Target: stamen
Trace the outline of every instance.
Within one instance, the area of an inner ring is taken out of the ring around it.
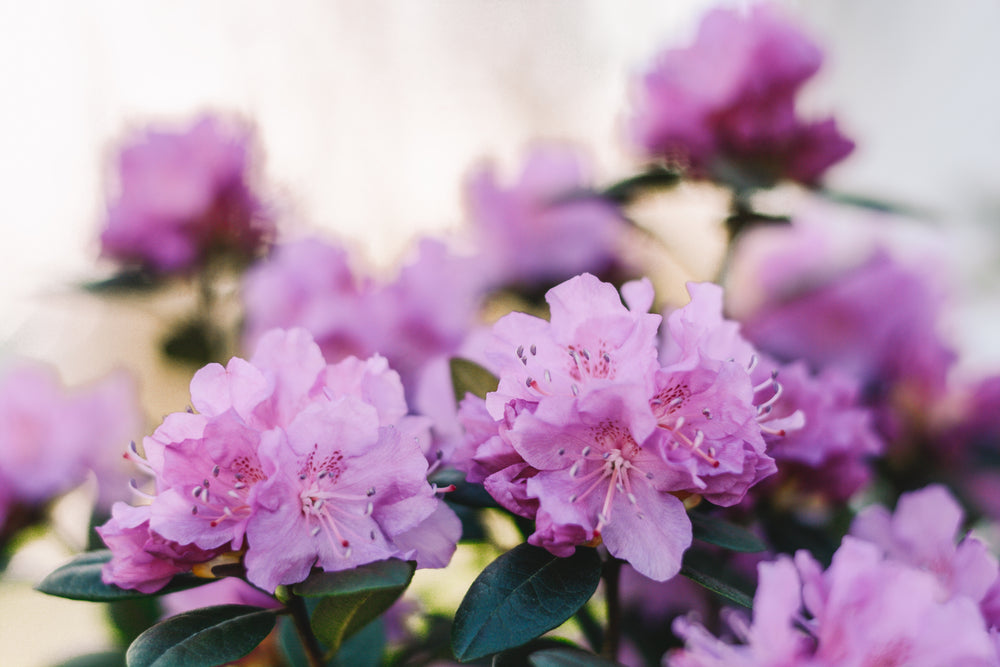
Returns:
[[[610,356],[609,354],[605,352],[602,356],[604,362],[610,364],[611,360]]]
[[[376,488],[373,486],[366,491],[366,496],[370,497],[374,496],[376,492]]]
[[[586,361],[590,361],[590,354],[588,350],[584,349],[582,350],[581,351],[581,355]]]
[[[364,516],[370,516],[373,512],[374,506],[373,504],[370,500],[365,507]]]
[[[758,414],[761,410],[768,409],[778,401],[783,392],[783,388],[781,384],[773,380],[772,385],[774,392],[770,399],[758,406]]]
[[[192,496],[199,499],[203,490],[203,487],[199,486],[197,486],[192,489]]]
[[[590,453],[592,449],[591,446],[587,445],[589,446],[585,446],[581,452],[582,457],[587,457]]]
[[[562,448],[562,447],[557,450],[557,455],[562,456],[565,454],[565,448]]]
[[[712,419],[712,414],[709,408],[705,407],[702,411],[703,416],[707,419],[710,420]]]
[[[534,357],[537,353],[537,349],[535,344],[531,344],[530,349],[530,354]]]
[[[310,531],[312,536],[314,537],[318,536],[321,531],[321,526],[317,525]]]
[[[219,465],[215,465],[212,470],[212,473],[213,477],[218,477],[221,471],[221,470]]]
[[[519,358],[523,359],[524,355],[524,347],[523,345],[519,345],[516,349],[516,356]]]
[[[551,383],[552,379],[550,371],[547,368],[544,372],[544,375],[546,382]]]
[[[758,357],[755,353],[751,357],[747,367],[747,372],[750,373],[755,369],[758,363]]]
[[[575,383],[571,385],[571,391],[575,397],[576,396],[579,395],[579,389],[578,387]]]
[[[198,511],[198,510],[197,506],[193,505],[191,509],[191,514],[193,515],[197,515]]]

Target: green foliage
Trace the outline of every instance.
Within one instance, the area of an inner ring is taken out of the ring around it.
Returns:
[[[198,609],[172,617],[150,628],[139,636],[129,648],[126,655],[128,667],[203,667],[223,664],[237,659],[249,653],[265,639],[275,625],[276,611],[245,605],[222,605]]]
[[[673,187],[681,182],[682,177],[679,172],[657,165],[652,165],[645,171],[618,182],[605,189],[603,197],[619,204],[627,204],[648,191],[668,189]]]
[[[496,391],[499,381],[491,372],[474,362],[458,357],[450,359],[450,367],[452,383],[456,402],[461,402],[465,397],[469,393],[484,399],[488,393]]]
[[[747,608],[752,608],[753,593],[747,591],[746,587],[723,561],[713,554],[697,548],[690,548],[684,555],[680,574],[730,601]]]
[[[135,590],[129,590],[103,583],[101,576],[101,569],[111,558],[111,553],[108,549],[79,554],[69,562],[49,574],[36,586],[36,590],[51,595],[76,600],[106,602],[145,597],[149,595]],[[160,595],[196,587],[213,581],[188,575],[178,575],[154,595]]]
[[[588,601],[596,589],[601,575],[601,562],[594,548],[578,547],[572,556],[560,559],[543,549],[527,544],[522,544],[494,560],[474,581],[457,611],[452,633],[452,648],[456,657],[464,662],[522,645],[566,621]]]
[[[699,511],[693,511],[688,514],[692,524],[693,538],[733,551],[748,553],[762,552],[767,548],[763,541],[745,529],[725,521],[715,516]]]
[[[310,620],[313,632],[333,653],[338,652],[345,640],[366,626],[388,609],[403,593],[411,581],[416,563],[392,559],[371,563],[346,571],[317,573],[292,588],[294,594],[309,598],[319,598]]]
[[[619,664],[602,657],[572,648],[551,648],[532,653],[528,658],[528,663],[533,667],[615,667]]]

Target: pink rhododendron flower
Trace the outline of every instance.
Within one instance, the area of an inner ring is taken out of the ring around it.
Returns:
[[[103,568],[102,577],[105,582],[146,593],[152,593],[162,588],[177,574],[190,571],[193,565],[212,560],[221,550],[204,550],[192,545],[183,545],[166,539],[151,529],[149,523],[150,511],[148,506],[133,507],[119,501],[112,507],[112,519],[96,530],[112,553],[112,558]]]
[[[273,235],[273,224],[265,216],[257,197],[251,189],[251,128],[206,116],[184,130],[174,132],[151,129],[131,139],[119,155],[117,192],[109,205],[105,227],[101,235],[102,254],[121,263],[138,266],[156,273],[185,272],[200,265],[215,252],[227,252],[249,260],[265,247]]]
[[[482,260],[480,267],[492,285],[517,285],[552,284],[583,272],[601,273],[616,264],[616,247],[624,229],[623,218],[612,203],[596,198],[572,198],[589,184],[584,162],[570,149],[553,145],[535,147],[528,155],[518,180],[509,186],[500,184],[492,166],[482,167],[469,177],[466,191],[474,238]]]
[[[783,437],[768,437],[768,453],[778,464],[778,473],[759,490],[762,494],[784,485],[793,485],[799,493],[822,498],[835,502],[845,502],[857,491],[865,486],[872,476],[872,460],[884,451],[885,444],[876,431],[873,412],[860,404],[860,388],[857,381],[831,367],[813,376],[802,361],[781,366],[777,378],[781,387],[781,394],[772,406],[773,423],[795,412],[801,413],[804,421],[800,428],[786,429]]]
[[[721,360],[731,360],[748,371],[753,393],[754,415],[767,446],[767,454],[778,462],[779,474],[769,479],[762,493],[789,483],[830,500],[844,501],[870,477],[869,458],[882,452],[884,445],[875,432],[872,413],[860,404],[860,389],[856,380],[831,368],[814,376],[802,361],[782,365],[757,349],[742,336],[740,323],[723,317],[723,293],[719,286],[708,283],[692,284],[687,287],[692,296],[691,303],[670,315],[667,321],[670,335],[664,337],[661,358],[673,360],[677,367],[694,364],[705,357]],[[686,418],[689,430],[695,423],[704,429],[712,413],[703,416],[689,409]]]
[[[444,244],[427,239],[420,244],[417,258],[405,266],[394,280],[382,283],[355,274],[348,265],[346,251],[313,238],[280,246],[269,259],[246,273],[243,289],[246,317],[245,343],[250,347],[269,329],[300,327],[309,331],[328,360],[337,362],[347,356],[367,357],[377,353],[385,358],[401,376],[408,394],[413,394],[426,365],[441,357],[454,354],[476,321],[482,284],[472,259],[451,254]]]
[[[69,390],[63,386],[52,369],[39,365],[22,364],[6,370],[0,380],[0,490],[0,535],[8,512],[17,509],[39,509],[57,496],[81,484],[91,470],[97,475],[99,486],[98,504],[106,509],[119,494],[114,490],[124,488],[127,471],[116,466],[122,460],[115,454],[134,434],[141,421],[134,383],[128,375],[121,373],[113,374],[90,386]]]
[[[822,56],[815,44],[768,5],[756,5],[745,14],[733,9],[715,9],[705,16],[690,47],[663,51],[644,77],[638,92],[637,109],[630,123],[634,140],[647,154],[680,162],[700,176],[710,175],[727,180],[740,171],[739,180],[768,185],[781,178],[814,184],[828,168],[850,154],[854,144],[840,134],[833,119],[803,121],[796,112],[796,98],[800,88],[820,67]]]
[[[725,643],[685,618],[674,622],[674,630],[686,640],[686,649],[669,654],[664,661],[670,667],[830,667],[889,665],[900,667],[935,667],[941,665],[992,666],[1000,663],[980,611],[973,600],[961,596],[948,599],[935,575],[898,561],[884,559],[876,546],[847,536],[825,573],[808,552],[799,551],[793,560],[783,556],[775,562],[761,564],[752,625],[738,617],[731,619],[734,632],[746,643],[737,645]]]
[[[251,360],[233,358],[225,367],[213,363],[198,371],[191,383],[192,403],[197,413],[174,413],[144,442],[145,460],[133,453],[129,456],[148,468],[156,477],[157,491],[147,511],[150,533],[184,548],[244,552],[243,562],[250,582],[267,591],[305,579],[314,566],[332,572],[391,557],[416,560],[421,567],[446,565],[461,531],[459,520],[440,501],[428,481],[422,441],[428,439],[426,419],[409,416],[399,376],[378,356],[364,361],[350,358],[329,366],[306,330],[275,330],[263,335]],[[132,581],[117,579],[116,569],[105,570],[105,581],[125,586]]]
[[[691,542],[691,527],[681,500],[668,492],[678,488],[678,469],[659,458],[656,448],[646,444],[656,428],[654,418],[644,406],[644,391],[635,385],[617,385],[588,393],[579,400],[542,401],[536,411],[519,417],[509,435],[514,448],[537,473],[526,480],[527,495],[539,499],[535,533],[528,540],[561,556],[570,556],[576,545],[590,542],[599,535],[611,554],[627,561],[639,572],[660,582],[679,572],[681,556]]]
[[[967,536],[957,542],[961,533],[963,514],[962,508],[946,488],[938,485],[932,485],[919,490],[904,494],[899,499],[894,513],[879,505],[870,506],[861,511],[852,523],[850,533],[881,548],[889,558],[903,562],[934,574],[949,595],[966,597],[977,603],[982,602],[990,588],[998,582],[998,563],[985,544],[974,537]]]
[[[549,290],[550,322],[517,312],[498,320],[484,356],[499,376],[499,387],[483,401],[467,396],[460,406],[460,418],[467,427],[467,442],[458,450],[467,460],[457,462],[472,481],[479,481],[505,508],[536,520],[536,530],[528,540],[562,557],[600,537],[611,553],[629,562],[638,572],[662,582],[676,574],[691,537],[690,523],[679,497],[698,492],[716,504],[729,505],[741,500],[750,486],[774,471],[774,461],[767,455],[748,369],[730,358],[714,358],[697,349],[701,339],[687,331],[682,319],[698,324],[703,304],[694,289],[695,303],[672,315],[671,334],[681,334],[683,350],[666,365],[657,357],[659,316],[648,312],[654,297],[648,280],[629,283],[622,290],[627,306],[613,287],[586,273]]]
[[[803,359],[815,370],[832,365],[860,381],[864,391],[882,401],[896,393],[905,393],[913,400],[925,404],[944,395],[947,372],[956,356],[936,331],[943,301],[941,290],[925,270],[902,262],[877,245],[848,260],[838,257],[831,233],[807,222],[803,225],[755,233],[741,244],[733,264],[734,281],[764,286],[762,294],[737,299],[731,306],[739,311],[745,337],[763,350],[782,360]]]

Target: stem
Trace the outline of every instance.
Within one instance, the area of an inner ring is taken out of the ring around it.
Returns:
[[[619,578],[622,561],[612,557],[604,565],[602,576],[605,586],[605,594],[607,606],[607,625],[601,655],[613,661],[617,661],[617,655],[620,641],[621,623],[621,608],[619,590]]]
[[[300,641],[305,650],[306,656],[310,667],[325,667],[324,652],[312,630],[310,625],[308,611],[302,598],[291,593],[289,599],[285,604],[293,620],[296,631]]]

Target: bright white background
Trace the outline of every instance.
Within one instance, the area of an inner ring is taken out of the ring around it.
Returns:
[[[587,145],[603,179],[626,174],[630,161],[620,137],[630,78],[661,45],[690,36],[703,0],[550,0],[543,2],[484,0],[353,0],[336,2],[158,1],[28,2],[1,0],[0,16],[0,356],[23,354],[59,362],[70,382],[104,372],[118,310],[80,307],[71,286],[104,270],[95,263],[105,181],[115,141],[145,121],[184,118],[204,109],[235,111],[256,119],[266,158],[266,175],[286,223],[300,229],[321,227],[363,240],[371,257],[382,262],[395,256],[417,230],[454,228],[462,219],[461,181],[470,166],[489,156],[512,168],[527,142],[535,137],[569,140]],[[842,189],[910,203],[935,213],[933,224],[947,231],[968,297],[957,306],[951,331],[976,362],[1000,368],[997,262],[1000,213],[1000,41],[1000,4],[990,0],[938,3],[850,0],[787,3],[813,30],[830,52],[828,66],[809,90],[809,105],[836,111],[845,131],[860,144],[857,153],[830,177]],[[89,641],[97,607],[54,603],[16,583],[0,588],[0,663],[32,666],[99,646],[103,638]],[[49,567],[43,555],[38,562],[20,562],[11,575],[29,580]],[[122,318],[123,336],[141,339],[154,324]],[[42,623],[66,613],[53,640]]]

